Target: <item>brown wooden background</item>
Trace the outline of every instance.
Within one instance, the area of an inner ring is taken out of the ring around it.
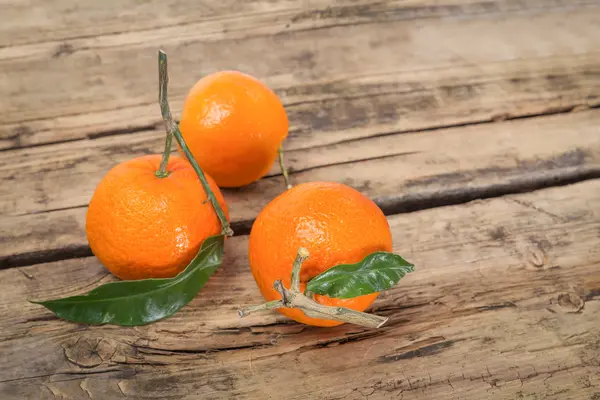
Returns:
[[[271,0],[245,1],[139,0],[88,2],[69,0],[7,0],[0,5],[0,320],[0,398],[5,399],[404,399],[600,399],[600,110],[600,2],[593,0],[415,0],[377,1]],[[372,311],[391,318],[380,331],[346,325],[332,330],[301,326],[271,312],[239,319],[237,308],[262,300],[247,266],[247,234],[259,209],[284,189],[277,167],[266,178],[243,189],[225,191],[237,236],[227,242],[225,262],[196,299],[173,317],[144,327],[87,326],[68,323],[26,300],[82,293],[112,278],[89,251],[84,230],[86,206],[97,183],[114,164],[139,155],[161,152],[164,136],[157,100],[157,50],[162,47],[169,55],[171,106],[177,116],[187,89],[203,75],[221,69],[239,69],[266,81],[283,99],[292,126],[285,145],[293,183],[328,179],[349,184],[377,201],[388,216],[394,235],[394,250],[415,263],[418,269],[376,302]]]

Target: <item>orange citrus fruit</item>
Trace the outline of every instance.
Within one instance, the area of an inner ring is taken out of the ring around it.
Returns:
[[[221,71],[203,77],[191,88],[185,100],[179,125],[183,136],[194,157],[202,169],[212,177],[220,187],[240,187],[258,180],[270,170],[277,156],[278,148],[288,135],[288,119],[284,108],[278,96],[262,82],[252,76],[235,71]]]
[[[273,287],[274,282],[280,279],[286,288],[290,288],[292,266],[298,250],[302,246],[309,250],[311,256],[303,263],[300,275],[301,291],[304,291],[307,281],[335,265],[358,262],[371,253],[378,251],[392,251],[392,235],[386,218],[378,206],[371,200],[353,188],[339,183],[321,182],[311,182],[298,185],[276,197],[261,211],[252,227],[249,239],[249,260],[252,272],[262,294],[267,301],[278,300],[282,297]],[[315,295],[312,299],[323,305],[347,307],[362,312],[373,303],[379,292],[350,299],[338,299]],[[307,317],[300,309],[280,308],[280,312],[288,317],[305,324],[320,326],[337,326],[342,322]]]
[[[162,155],[148,155],[126,161],[115,166],[106,174],[96,188],[89,205],[86,218],[86,234],[93,253],[111,273],[120,278],[128,280],[173,277],[183,270],[196,255],[202,242],[208,237],[221,233],[222,226],[204,190],[198,177],[188,161],[179,157],[171,156],[167,166],[168,177],[160,178],[155,175],[161,161]],[[214,180],[207,175],[207,180],[228,219],[228,211],[224,200]]]

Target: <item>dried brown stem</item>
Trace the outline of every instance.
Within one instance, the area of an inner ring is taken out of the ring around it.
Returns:
[[[261,305],[249,306],[239,311],[240,317],[244,317],[254,312],[261,311],[270,310],[283,307],[290,308],[299,308],[309,317],[314,318],[334,320],[372,328],[379,328],[387,322],[388,318],[357,311],[343,307],[333,307],[320,304],[300,292],[299,283],[299,278],[301,266],[305,259],[308,258],[308,250],[301,247],[298,251],[292,272],[292,281],[290,289],[285,288],[281,280],[277,280],[274,284],[274,288],[281,295],[281,299],[268,302]]]

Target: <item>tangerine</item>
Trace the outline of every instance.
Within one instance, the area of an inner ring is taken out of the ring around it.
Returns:
[[[288,117],[278,96],[262,82],[252,76],[236,71],[221,71],[203,77],[190,89],[184,102],[180,123],[182,135],[200,167],[212,177],[220,187],[240,187],[256,181],[268,173],[276,158],[278,150],[288,133]]]
[[[371,200],[355,189],[341,183],[323,182],[310,182],[298,185],[284,192],[270,202],[259,214],[252,227],[249,239],[249,261],[253,276],[262,294],[267,301],[280,300],[281,296],[273,287],[275,280],[282,280],[284,287],[290,287],[292,267],[299,247],[305,247],[311,255],[304,263],[300,272],[300,291],[303,292],[308,281],[317,275],[338,264],[356,263],[371,253],[378,251],[392,252],[392,235],[387,219],[379,207]],[[313,300],[327,306],[341,306],[362,312],[374,302],[379,293],[374,293],[349,299],[330,298],[326,296],[314,295]],[[278,308],[282,314],[304,324],[329,327],[342,324],[342,322],[308,317],[298,308]]]
[[[167,165],[168,176],[162,178],[155,176],[161,161],[161,155],[148,155],[122,162],[111,169],[103,178],[96,188],[89,205],[86,218],[86,234],[93,253],[111,273],[122,279],[130,280],[173,277],[183,270],[196,255],[203,241],[210,236],[220,234],[222,226],[191,164],[183,158],[171,156]],[[228,220],[228,211],[222,195],[213,179],[207,175],[207,180]]]

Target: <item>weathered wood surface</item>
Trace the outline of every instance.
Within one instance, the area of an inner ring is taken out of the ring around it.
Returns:
[[[600,176],[600,109],[546,117],[423,132],[381,136],[289,152],[287,157],[294,182],[329,180],[347,183],[375,199],[388,214],[515,192]],[[0,189],[0,209],[5,216],[1,230],[3,240],[12,245],[0,249],[0,261],[4,267],[54,259],[69,254],[73,256],[90,255],[84,231],[86,207],[96,185],[112,166],[135,155],[157,152],[163,147],[162,138],[150,141],[145,135],[138,134],[131,136],[112,136],[88,142],[82,141],[5,152],[0,164],[4,182]],[[224,190],[235,227],[242,233],[247,231],[253,219],[264,206],[284,189],[281,176],[271,176],[240,190]],[[19,186],[19,191],[13,190],[15,181]]]
[[[547,186],[550,179],[569,181],[598,174],[597,122],[556,120],[540,129],[537,122],[420,132],[445,126],[470,124],[599,106],[600,102],[600,57],[594,38],[600,35],[598,2],[590,1],[449,0],[369,3],[350,2],[331,7],[319,2],[253,2],[233,7],[227,1],[209,8],[206,3],[195,3],[187,16],[178,14],[187,2],[139,3],[124,5],[125,19],[113,19],[95,7],[81,9],[65,0],[47,14],[44,25],[4,25],[7,46],[0,48],[0,64],[6,73],[0,84],[10,96],[0,96],[0,139],[5,150],[0,161],[1,268],[90,254],[83,230],[85,208],[95,186],[112,165],[134,156],[161,151],[164,134],[157,118],[155,61],[156,49],[164,44],[171,54],[171,87],[174,109],[178,109],[186,89],[203,73],[220,68],[239,67],[264,79],[281,94],[291,119],[288,160],[297,181],[316,179],[343,180],[375,198],[389,213],[489,195]],[[270,177],[245,189],[226,192],[237,232],[245,233],[260,208],[281,190],[280,177]],[[8,15],[22,15],[23,4],[8,5]],[[474,154],[463,155],[462,139],[473,143]],[[216,26],[226,30],[220,37],[206,36]],[[67,26],[48,34],[49,27],[68,20]],[[65,43],[73,48],[52,58],[57,46],[65,50]],[[99,86],[89,85],[89,80],[111,79]],[[536,144],[524,150],[518,145],[524,140]],[[87,62],[90,58],[106,60],[93,67]],[[40,19],[35,11],[26,17],[32,21]],[[237,24],[240,28],[233,31],[222,24]],[[257,33],[239,20],[256,25]],[[275,49],[266,60],[264,48]],[[478,135],[481,130],[490,131],[489,137]]]
[[[383,330],[366,330],[350,326],[322,329],[288,323],[274,312],[240,319],[235,312],[240,306],[261,300],[247,265],[246,252],[247,237],[235,237],[227,243],[225,263],[196,299],[170,319],[137,328],[87,327],[60,321],[42,307],[25,302],[27,298],[44,298],[82,292],[111,279],[94,257],[0,271],[0,283],[11,291],[0,290],[0,305],[2,311],[0,390],[1,398],[126,398],[279,399],[285,392],[291,398],[332,399],[415,399],[596,399],[600,392],[600,179],[568,186],[438,208],[389,217],[394,237],[394,250],[416,263],[417,269],[375,303],[374,311],[392,318]]]
[[[153,129],[160,121],[156,100],[156,69],[156,48],[163,47],[170,55],[172,107],[178,111],[186,91],[202,75],[219,69],[238,68],[263,79],[280,94],[291,117],[290,147],[305,147],[310,142],[330,143],[352,137],[533,114],[582,105],[597,104],[600,71],[598,46],[600,5],[596,0],[475,0],[348,2],[329,7],[326,1],[301,2],[283,1],[245,2],[234,8],[233,2],[172,1],[132,2],[121,18],[107,17],[116,10],[103,4],[85,10],[64,0],[42,20],[38,12],[29,13],[30,25],[16,19],[3,26],[5,46],[0,48],[0,65],[4,76],[0,83],[0,148],[10,148]],[[22,15],[26,2],[9,7],[8,15]]]
[[[122,398],[249,399],[600,399],[600,117],[600,3],[596,0],[427,0],[259,1],[109,0],[83,6],[75,0],[11,0],[0,5],[0,152],[0,399],[118,399]],[[143,327],[83,326],[61,321],[44,309],[25,300],[79,293],[113,279],[91,254],[84,233],[86,206],[97,183],[112,165],[135,156],[162,151],[163,137],[156,100],[156,49],[169,52],[172,105],[176,115],[186,91],[201,75],[220,69],[241,69],[263,79],[280,94],[290,117],[291,133],[285,144],[293,181],[332,180],[350,184],[377,201],[388,216],[394,235],[394,250],[416,263],[418,269],[377,300],[372,311],[391,317],[388,325],[379,331],[347,326],[323,330],[295,324],[273,312],[240,319],[235,311],[241,306],[262,301],[247,265],[247,232],[258,211],[284,188],[277,167],[266,178],[243,189],[225,191],[237,235],[226,243],[225,263],[199,296],[170,319]]]

